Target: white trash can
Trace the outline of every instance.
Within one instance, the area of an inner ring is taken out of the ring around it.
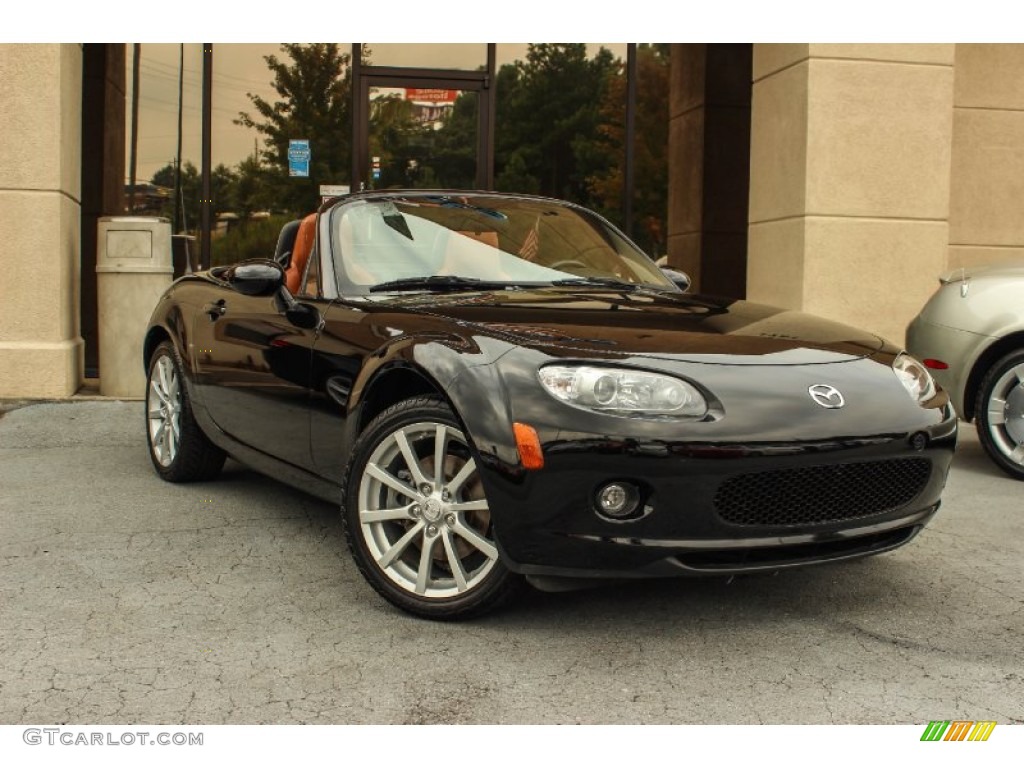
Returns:
[[[146,378],[142,358],[143,342],[150,316],[161,295],[171,282],[173,274],[170,221],[160,217],[101,217],[98,222],[97,277],[97,292],[100,395],[117,397],[141,397],[145,395]]]

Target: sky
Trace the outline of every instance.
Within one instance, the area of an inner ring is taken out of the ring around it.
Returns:
[[[280,54],[279,43],[216,43],[213,50],[212,158],[214,166],[221,163],[232,167],[254,152],[257,131],[233,124],[240,111],[253,111],[247,93],[254,93],[272,101],[276,95],[270,84],[271,76],[262,57],[271,54]],[[176,153],[177,128],[178,71],[181,52],[178,44],[142,43],[141,47],[139,99],[138,181],[148,181],[156,171],[173,160]],[[475,69],[486,63],[486,44],[437,44],[367,43],[372,53],[372,62],[377,65]],[[184,43],[182,158],[199,168],[201,156],[201,100],[202,58],[201,43]],[[497,66],[526,57],[527,44],[499,43],[496,50]],[[128,90],[126,116],[126,138],[130,138],[131,70],[131,44],[126,51],[126,82]],[[627,46],[623,43],[588,43],[588,53],[592,55],[604,46],[623,59]],[[347,50],[351,44],[340,44]]]

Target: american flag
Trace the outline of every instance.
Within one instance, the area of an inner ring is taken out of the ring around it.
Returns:
[[[534,261],[538,255],[539,249],[539,228],[540,216],[538,215],[535,223],[527,235],[518,253],[519,257],[527,261]]]

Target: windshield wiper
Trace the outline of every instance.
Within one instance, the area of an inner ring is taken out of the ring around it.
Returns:
[[[556,280],[552,281],[552,285],[561,286],[594,286],[607,287],[632,292],[646,286],[637,283],[633,283],[612,278],[593,276],[595,277],[584,277]]]
[[[476,278],[444,275],[434,275],[431,276],[407,277],[384,282],[370,287],[369,292],[373,293],[377,292],[407,290],[488,290],[504,288],[514,284],[507,281],[487,281]]]
[[[658,286],[646,283],[634,283],[613,278],[594,276],[556,280],[551,282],[554,286],[599,286],[632,293],[638,291],[667,292],[672,292],[671,288]]]

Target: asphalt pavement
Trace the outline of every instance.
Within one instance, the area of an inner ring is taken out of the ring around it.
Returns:
[[[344,542],[335,508],[229,461],[219,481],[175,486],[157,479],[146,453],[141,402],[107,402],[32,404],[1,414],[0,437],[0,723],[780,723],[908,723],[960,719],[1024,723],[1024,484],[1006,478],[985,459],[971,426],[965,426],[941,512],[926,531],[895,553],[843,564],[737,579],[648,581],[561,594],[530,593],[499,614],[466,624],[436,624],[406,616],[378,598],[355,569]]]

